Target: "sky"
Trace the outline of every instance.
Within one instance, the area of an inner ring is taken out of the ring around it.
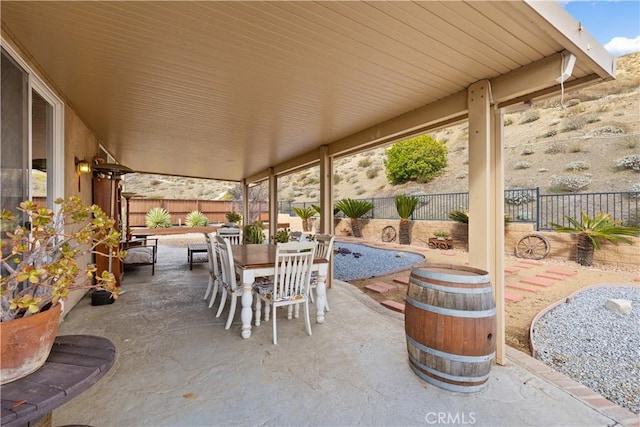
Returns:
[[[602,0],[600,1],[559,1],[563,6],[574,18],[582,23],[583,28],[602,44],[613,56],[619,56],[640,51],[640,0]]]

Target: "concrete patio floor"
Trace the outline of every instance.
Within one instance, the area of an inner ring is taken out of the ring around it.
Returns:
[[[117,347],[117,359],[111,370],[93,387],[53,412],[53,425],[130,426],[223,426],[227,425],[326,426],[395,426],[446,425],[507,426],[601,426],[634,425],[636,421],[614,416],[583,401],[535,373],[538,362],[510,348],[508,366],[493,366],[486,391],[468,394],[448,392],[423,382],[409,369],[402,316],[384,308],[352,286],[336,280],[328,293],[331,309],[322,325],[312,322],[313,336],[306,335],[303,318],[287,321],[279,311],[277,347],[272,344],[271,322],[263,322],[246,341],[240,337],[239,308],[230,330],[224,330],[225,313],[218,319],[202,298],[207,284],[207,266],[199,263],[191,272],[186,261],[186,249],[160,245],[155,277],[151,275],[150,267],[139,267],[126,272],[123,287],[126,291],[115,304],[94,307],[87,296],[68,314],[59,331],[59,335],[86,334],[108,337]]]

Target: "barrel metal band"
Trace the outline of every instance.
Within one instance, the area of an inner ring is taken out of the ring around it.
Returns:
[[[491,286],[484,287],[480,288],[463,288],[444,286],[428,283],[419,282],[412,278],[409,279],[410,283],[414,284],[421,287],[426,288],[432,289],[449,293],[460,294],[479,294],[492,293],[493,290]]]
[[[431,312],[455,317],[468,318],[481,318],[495,316],[497,311],[495,307],[488,310],[480,310],[474,311],[450,309],[431,305],[420,302],[409,296],[406,296],[406,301],[410,304],[418,308]]]
[[[484,362],[493,360],[495,356],[495,351],[487,355],[477,356],[466,356],[453,354],[434,349],[426,346],[416,341],[411,337],[407,334],[406,336],[407,342],[422,351],[438,357],[453,361],[464,362],[468,363],[471,362]]]
[[[484,384],[472,386],[464,386],[452,384],[442,381],[436,379],[427,375],[419,370],[417,367],[410,364],[411,369],[422,379],[427,382],[443,389],[455,392],[468,393],[481,391],[488,387],[488,383],[486,381]]]
[[[442,378],[447,379],[452,381],[463,382],[472,382],[470,383],[485,381],[489,378],[489,373],[472,377],[461,376],[448,374],[444,372],[431,368],[428,366],[419,362],[420,361],[410,355],[409,356],[410,360],[417,366],[427,372]]]
[[[415,268],[410,273],[419,277],[426,278],[430,278],[436,280],[447,282],[458,282],[468,284],[474,284],[489,283],[490,281],[488,274],[484,275],[459,275],[447,273],[443,273],[431,271],[427,271]]]

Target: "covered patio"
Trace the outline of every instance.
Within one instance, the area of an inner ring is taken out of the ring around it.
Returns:
[[[402,316],[382,307],[351,285],[337,281],[329,292],[331,309],[324,324],[312,324],[313,336],[306,335],[303,319],[279,320],[279,345],[272,345],[270,321],[254,328],[250,340],[241,339],[239,315],[230,330],[224,330],[225,313],[218,319],[202,298],[207,282],[206,268],[201,264],[190,271],[184,261],[184,249],[160,245],[160,258],[155,277],[143,269],[130,272],[123,283],[126,291],[114,305],[92,306],[88,297],[80,301],[61,326],[60,333],[100,335],[110,339],[118,350],[115,365],[106,375],[87,391],[53,412],[53,425],[142,426],[282,425],[381,426],[437,425],[518,426],[581,426],[632,425],[631,413],[609,403],[606,408],[595,401],[588,403],[575,397],[588,390],[560,374],[550,374],[550,369],[512,349],[507,350],[508,366],[493,366],[486,391],[468,394],[448,392],[423,382],[411,370],[408,363]],[[555,379],[555,384],[541,376],[542,371]]]
[[[251,184],[268,181],[271,219],[277,219],[278,176],[319,164],[321,232],[333,233],[333,159],[462,122],[469,122],[470,265],[490,272],[498,310],[497,363],[505,363],[503,300],[504,296],[503,154],[502,113],[509,109],[530,107],[536,100],[615,77],[615,60],[556,2],[521,1],[503,2],[55,2],[5,1],[1,2],[3,66],[19,77],[13,90],[32,90],[6,111],[27,113],[33,99],[43,100],[50,110],[46,119],[48,199],[79,194],[86,203],[91,202],[90,177],[76,175],[74,160],[99,156],[142,172],[237,181],[243,183],[245,202]],[[31,143],[42,136],[29,128],[38,118],[24,117],[24,125],[6,118],[2,125],[11,122],[16,144]],[[25,148],[25,156],[12,160],[31,173],[30,148]],[[275,235],[278,221],[270,220],[269,235]]]

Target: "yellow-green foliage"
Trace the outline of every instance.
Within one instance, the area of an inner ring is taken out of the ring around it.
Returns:
[[[422,135],[417,137],[397,142],[390,147],[386,152],[386,158],[384,161],[387,177],[390,182],[395,185],[410,181],[428,182],[442,173],[447,165],[447,148],[444,142],[435,139],[429,135]]]

